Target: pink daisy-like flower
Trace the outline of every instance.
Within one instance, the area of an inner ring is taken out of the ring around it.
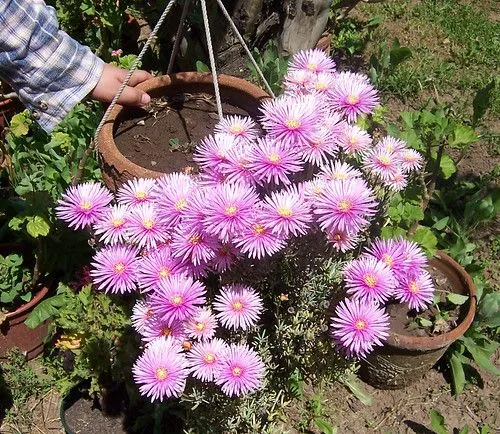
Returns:
[[[320,127],[325,129],[329,131],[334,138],[338,145],[338,143],[340,138],[344,131],[347,124],[340,113],[332,110],[327,109],[322,119],[321,125]]]
[[[140,333],[145,329],[148,323],[152,318],[154,314],[150,307],[146,302],[142,300],[138,300],[135,304],[132,310],[131,323],[135,330]]]
[[[92,268],[90,272],[93,282],[99,290],[114,293],[125,293],[130,292],[136,289],[136,281],[138,266],[138,252],[135,247],[127,245],[115,245],[108,246],[99,251],[95,254],[91,263]]]
[[[332,73],[322,72],[321,73],[315,74],[309,83],[309,91],[315,94],[320,95],[327,95],[331,92],[334,87],[336,82],[335,77]]]
[[[254,187],[239,183],[227,183],[216,188],[210,196],[209,205],[205,210],[206,216],[203,222],[206,232],[212,235],[218,236],[220,240],[227,242],[242,229],[249,224],[252,214],[253,208],[259,199]]]
[[[133,376],[136,384],[140,385],[139,390],[142,395],[148,397],[153,402],[157,400],[161,401],[165,398],[179,397],[184,390],[187,377],[189,373],[187,360],[182,352],[182,348],[171,338],[162,338],[154,341],[146,347],[143,353],[136,361],[132,369]]]
[[[346,117],[349,122],[355,122],[359,115],[371,113],[375,107],[379,104],[379,98],[376,89],[370,84],[362,80],[358,80],[346,79],[342,77],[337,77],[336,85],[329,94],[331,98],[330,102],[333,108],[342,112]]]
[[[236,143],[234,135],[218,133],[220,134],[211,135],[207,136],[201,140],[199,145],[195,149],[193,156],[194,161],[201,167],[208,168],[216,166],[227,161],[227,157],[229,150],[233,148]]]
[[[363,161],[363,168],[368,171],[379,177],[384,181],[388,181],[397,173],[401,166],[401,160],[399,154],[387,151],[382,148],[377,147],[365,153]]]
[[[407,268],[407,277],[414,277],[418,275],[427,268],[428,263],[427,258],[424,252],[420,246],[415,242],[400,238],[399,241],[403,247],[406,266]]]
[[[394,295],[401,303],[408,303],[410,309],[415,309],[416,311],[420,311],[424,310],[432,303],[435,289],[433,283],[431,275],[426,271],[422,271],[417,276],[403,279],[401,279],[396,287]]]
[[[250,258],[260,259],[266,256],[270,256],[283,249],[286,244],[282,237],[272,232],[271,226],[263,224],[258,218],[254,217],[253,221],[236,236],[233,241],[236,246],[240,248],[242,253],[246,254]]]
[[[327,239],[329,243],[331,243],[334,249],[343,253],[344,253],[355,248],[360,239],[357,236],[346,231],[332,230],[326,234]]]
[[[398,168],[389,178],[383,182],[383,184],[393,191],[400,191],[406,188],[408,181],[407,176],[402,172],[400,168]]]
[[[158,289],[150,295],[148,302],[152,310],[160,319],[169,323],[176,320],[184,320],[195,314],[197,305],[205,304],[205,296],[206,290],[204,285],[200,282],[195,280],[189,276],[181,275],[173,275],[168,280],[160,282]]]
[[[145,203],[149,203],[153,200],[151,194],[156,182],[154,179],[139,178],[135,178],[128,181],[117,190],[117,200],[119,204],[130,206],[140,205]]]
[[[158,316],[154,315],[147,319],[142,328],[137,330],[140,335],[143,342],[148,343],[156,340],[159,338],[165,338],[170,337],[180,345],[187,337],[186,333],[185,333],[183,321],[179,320],[174,320],[169,323],[161,319]]]
[[[349,357],[357,357],[364,358],[373,350],[375,346],[381,346],[388,337],[389,325],[389,318],[384,309],[374,304],[358,300],[345,299],[338,304],[335,310],[335,315],[332,319],[332,336]]]
[[[303,160],[319,166],[327,162],[330,157],[335,155],[338,149],[335,137],[329,130],[323,127],[317,130],[312,135],[310,140],[307,140],[306,144],[299,147]]]
[[[205,168],[203,172],[199,174],[198,179],[198,185],[202,188],[211,188],[216,187],[226,182],[228,176],[227,167],[216,166],[209,168]]]
[[[137,277],[137,281],[140,287],[145,291],[149,291],[156,290],[159,286],[161,281],[165,281],[174,275],[182,274],[185,270],[180,259],[172,257],[170,249],[162,249],[153,251],[148,255],[141,258],[138,265]]]
[[[215,257],[217,248],[220,245],[218,239],[205,233],[200,227],[188,227],[181,225],[175,233],[171,244],[172,254],[175,257],[181,258],[183,262],[189,261],[193,263],[195,266],[205,264]]]
[[[107,206],[113,198],[112,194],[101,184],[93,182],[88,182],[75,186],[71,186],[64,192],[55,209],[56,216],[67,223],[69,227],[78,230],[93,224],[106,212]]]
[[[256,324],[259,318],[263,308],[262,300],[255,290],[248,286],[241,284],[232,284],[222,288],[220,294],[216,296],[213,304],[214,310],[218,311],[217,318],[221,321],[222,325],[230,329],[236,329],[240,328],[245,330]]]
[[[386,240],[379,238],[374,241],[370,247],[365,250],[365,254],[369,255],[386,264],[393,272],[398,281],[406,276],[407,270],[406,256],[403,244],[399,241],[394,239],[388,239]]]
[[[221,133],[230,135],[237,139],[249,142],[255,140],[258,136],[258,130],[255,122],[249,116],[245,116],[229,115],[231,116],[226,116],[215,125],[214,129],[215,133]]]
[[[162,222],[168,227],[174,227],[179,223],[189,205],[190,199],[194,192],[197,186],[195,182],[191,176],[181,173],[172,173],[161,177],[157,182],[156,186],[152,193],[156,206],[158,215]]]
[[[309,89],[314,78],[314,73],[308,71],[300,70],[296,70],[292,71],[288,70],[284,78],[283,86],[286,93],[291,95],[298,96],[307,93]]]
[[[134,207],[131,211],[127,232],[131,242],[135,244],[139,247],[154,248],[162,241],[163,241],[169,237],[166,225],[160,221],[157,208],[151,203],[147,203]]]
[[[322,229],[327,232],[333,231],[344,231],[356,233],[369,223],[368,218],[376,214],[377,202],[373,193],[369,187],[361,179],[355,178],[329,183],[326,187],[323,195],[319,196],[313,210]]]
[[[289,180],[288,175],[301,171],[303,168],[300,156],[294,148],[287,146],[284,142],[263,137],[258,139],[251,150],[249,157],[250,162],[249,166],[256,180],[261,183],[289,184]]]
[[[344,163],[339,160],[334,160],[327,165],[323,165],[320,169],[318,176],[322,179],[329,181],[340,181],[352,179],[357,178],[362,178],[362,174],[360,171],[349,164],[344,162]]]
[[[184,329],[189,338],[201,340],[208,340],[213,338],[218,324],[216,318],[209,309],[200,307],[194,311],[193,315],[186,320],[184,324]]]
[[[306,50],[299,51],[293,55],[288,68],[290,71],[301,70],[313,73],[322,73],[326,72],[331,73],[335,72],[336,68],[335,62],[323,51],[319,49],[312,49]]]
[[[238,396],[255,391],[261,386],[265,371],[264,365],[259,355],[255,351],[244,344],[236,345],[233,344],[224,352],[220,361],[220,365],[215,376],[215,383],[221,386],[222,391],[229,397]]]
[[[224,175],[223,182],[234,183],[239,183],[243,184],[254,185],[256,182],[250,169],[251,159],[250,155],[251,147],[243,142],[240,142],[228,151],[226,163],[220,165],[220,172]]]
[[[306,201],[314,205],[317,197],[322,195],[326,186],[328,181],[319,176],[315,176],[312,180],[306,181],[300,184],[299,185],[299,189],[304,195]]]
[[[412,171],[421,170],[423,163],[422,157],[418,151],[411,149],[405,149],[400,152],[401,164],[403,172],[408,173]]]
[[[195,343],[187,355],[187,359],[189,363],[191,372],[194,377],[202,381],[208,382],[213,380],[220,366],[221,357],[228,348],[226,343],[221,339],[216,338],[210,341]]]
[[[312,220],[310,204],[307,202],[303,193],[299,191],[296,185],[292,185],[289,189],[271,193],[271,195],[266,197],[260,212],[260,219],[265,227],[271,228],[272,232],[277,234],[284,238],[286,238],[292,235],[296,236],[300,234],[304,235],[307,231]]]
[[[363,256],[348,263],[343,272],[343,276],[346,286],[348,294],[352,295],[354,299],[382,304],[392,296],[396,283],[392,270],[384,263],[370,256]]]
[[[339,142],[340,146],[347,152],[345,153],[356,155],[366,151],[372,142],[371,136],[365,131],[360,128],[356,125],[346,125],[344,131],[340,137]]]
[[[391,153],[398,153],[404,151],[406,148],[406,143],[402,140],[395,138],[391,136],[386,136],[380,140],[376,147],[386,152]]]
[[[220,243],[218,247],[215,250],[215,255],[210,264],[213,269],[218,273],[222,273],[230,268],[236,261],[241,254],[240,250],[231,242],[226,243]]]
[[[308,141],[312,140],[319,126],[318,121],[321,115],[316,99],[313,95],[299,97],[285,96],[271,100],[267,100],[262,104],[261,111],[263,114],[261,117],[261,122],[271,138],[280,140],[291,146],[296,145],[306,145]]]
[[[112,245],[125,242],[127,237],[127,228],[130,212],[127,206],[121,205],[113,205],[106,209],[106,210],[100,218],[95,222],[93,226],[95,233],[103,243]]]

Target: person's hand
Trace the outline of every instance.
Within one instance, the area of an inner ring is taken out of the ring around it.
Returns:
[[[90,94],[91,98],[101,102],[110,103],[113,99],[118,91],[126,76],[128,71],[109,64],[105,64],[102,74],[96,86]],[[141,70],[137,70],[133,74],[128,84],[124,89],[118,101],[119,105],[140,106],[150,103],[150,96],[142,90],[134,88],[136,85],[152,77],[151,73]]]

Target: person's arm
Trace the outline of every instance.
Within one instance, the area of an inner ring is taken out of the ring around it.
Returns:
[[[106,64],[90,51],[88,47],[83,46],[59,29],[54,9],[45,5],[42,0],[1,0],[0,5],[0,74],[16,91],[22,101],[45,130],[49,132],[64,118],[71,108],[89,94],[99,101],[110,102],[125,77],[126,71]],[[131,105],[141,105],[149,102],[149,97],[141,91],[127,86],[119,103]],[[130,84],[132,86],[152,76],[144,71],[139,71],[132,76]]]

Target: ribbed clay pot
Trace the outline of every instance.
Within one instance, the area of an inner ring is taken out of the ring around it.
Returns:
[[[111,112],[99,135],[98,151],[100,156],[100,163],[104,181],[108,188],[114,191],[123,183],[136,177],[149,178],[157,178],[165,174],[139,166],[128,159],[118,150],[114,140],[114,134],[117,129],[120,115],[125,108],[117,105]],[[153,98],[157,98],[185,93],[214,95],[214,88],[211,73],[184,72],[165,76],[155,77],[142,83],[137,87],[147,92]],[[218,75],[218,81],[222,101],[245,110],[253,119],[258,116],[260,103],[270,96],[258,87],[242,79],[224,75]]]
[[[430,262],[430,266],[439,269],[449,280],[455,293],[469,296],[469,300],[461,307],[458,326],[445,334],[429,337],[423,337],[404,335],[390,331],[390,335],[383,347],[379,347],[361,363],[360,375],[364,381],[373,386],[382,389],[402,389],[419,380],[442,356],[450,345],[465,333],[473,321],[476,310],[476,290],[473,280],[459,264],[446,254],[439,251]]]

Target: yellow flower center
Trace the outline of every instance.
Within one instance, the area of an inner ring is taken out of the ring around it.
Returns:
[[[280,156],[276,153],[271,153],[268,157],[269,162],[274,163],[279,163],[280,161]]]
[[[121,262],[120,262],[114,265],[114,271],[117,273],[122,273],[125,269],[125,265]]]
[[[287,218],[292,216],[293,213],[291,209],[287,207],[279,207],[277,211],[280,216],[285,217]]]
[[[318,90],[323,90],[327,88],[327,86],[325,82],[318,82],[315,84],[315,88]]]
[[[319,66],[315,63],[311,63],[313,62],[306,64],[306,69],[308,69],[310,71],[316,71],[318,67]]]
[[[138,191],[134,193],[135,198],[141,201],[141,200],[145,200],[147,197],[147,193],[144,191]]]
[[[389,166],[391,163],[391,159],[389,155],[385,154],[380,156],[379,155],[378,159],[380,163],[381,164],[385,166]]]
[[[335,233],[332,237],[333,240],[338,242],[339,241],[343,238],[342,237],[340,233]]]
[[[405,154],[404,156],[404,160],[409,161],[407,162],[412,162],[416,160],[416,156],[412,154]]]
[[[165,278],[169,276],[171,271],[169,268],[164,267],[160,269],[159,273],[158,273],[161,278]]]
[[[266,230],[264,226],[261,224],[256,224],[253,226],[253,230],[254,234],[259,236],[264,234]]]
[[[347,179],[347,175],[344,173],[340,172],[336,172],[334,173],[333,174],[333,178],[337,180],[343,180]]]
[[[172,297],[171,302],[174,306],[178,306],[182,304],[183,302],[183,297],[180,295],[174,295],[176,296]]]
[[[198,234],[196,234],[192,236],[188,240],[190,244],[194,244],[195,245],[200,243],[201,241],[201,236]]]
[[[232,374],[237,377],[241,376],[242,372],[242,369],[240,367],[236,366],[232,368]]]
[[[391,267],[393,266],[394,261],[392,256],[388,254],[384,254],[382,258],[382,261],[387,265]]]
[[[239,134],[239,133],[243,132],[243,127],[240,125],[232,125],[230,128],[231,133],[235,134]]]
[[[87,201],[81,201],[80,204],[80,208],[85,211],[87,211],[91,209],[93,205],[91,201],[85,200]]]
[[[120,218],[114,218],[111,223],[114,228],[117,228],[123,225],[124,223],[124,219]]]
[[[167,337],[171,335],[172,333],[172,329],[166,326],[164,327],[163,327],[161,331],[161,335]]]
[[[410,292],[414,294],[416,294],[420,291],[420,287],[419,286],[415,281],[411,281],[408,287]]]
[[[347,97],[347,101],[350,105],[354,105],[358,103],[359,101],[359,97],[355,95],[350,95]]]
[[[377,282],[377,278],[372,274],[366,274],[363,279],[365,283],[369,288],[373,288],[376,286]]]
[[[214,354],[210,353],[206,353],[203,357],[203,358],[205,362],[210,364],[214,363],[216,359]]]
[[[226,207],[225,210],[226,215],[231,217],[236,215],[238,210],[238,207],[233,204]]]
[[[175,202],[175,208],[180,211],[184,210],[187,204],[187,200],[184,198],[182,198]]]
[[[356,137],[352,136],[349,138],[349,142],[352,146],[353,145],[357,144],[358,141]]]
[[[338,210],[342,212],[349,212],[352,206],[351,202],[347,200],[341,200],[338,205],[337,208]]]
[[[144,228],[149,230],[153,228],[154,224],[154,221],[150,219],[148,219],[143,221],[143,226]]]
[[[232,303],[232,306],[233,310],[238,311],[242,311],[243,307],[243,305],[241,301],[236,301]]]
[[[295,130],[301,127],[301,122],[298,120],[294,119],[288,119],[285,123],[286,127],[291,130]]]
[[[161,381],[166,379],[168,377],[168,373],[167,369],[163,368],[158,368],[157,370],[156,368],[155,375],[156,379]]]
[[[365,329],[366,325],[366,322],[364,320],[360,319],[358,319],[355,324],[355,328],[358,330],[362,330]]]
[[[195,328],[199,331],[201,331],[205,329],[205,324],[201,322],[197,322],[195,325]]]

